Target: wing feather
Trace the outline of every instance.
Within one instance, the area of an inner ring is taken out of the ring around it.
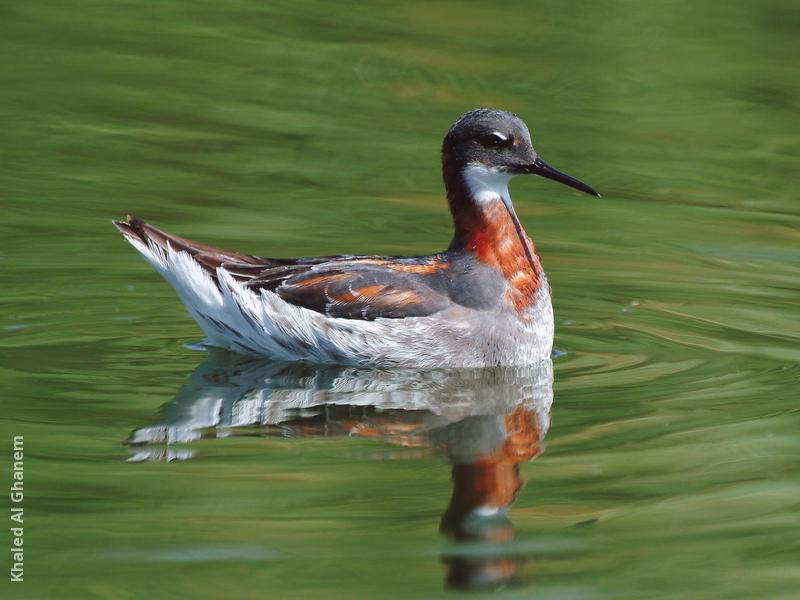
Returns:
[[[454,304],[446,292],[445,281],[451,276],[450,265],[441,254],[421,257],[399,258],[372,256],[331,256],[304,258],[267,258],[224,250],[166,233],[130,215],[126,222],[113,222],[126,237],[161,247],[189,253],[219,286],[216,269],[223,268],[251,290],[267,290],[277,293],[284,301],[334,317],[370,320],[378,318],[399,318],[430,315]]]
[[[371,320],[377,318],[398,318],[429,315],[444,309],[451,304],[449,297],[433,285],[428,276],[411,273],[398,273],[392,269],[393,259],[383,259],[379,262],[373,257],[366,259],[340,259],[314,266],[285,278],[273,289],[284,301],[335,317]],[[252,287],[261,287],[261,280],[247,283]]]

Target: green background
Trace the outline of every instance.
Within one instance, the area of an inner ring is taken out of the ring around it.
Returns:
[[[452,229],[441,185],[439,147],[450,124],[466,110],[485,105],[517,112],[531,128],[536,149],[549,163],[599,189],[599,200],[541,179],[521,178],[510,186],[519,217],[541,253],[553,290],[556,324],[555,397],[545,454],[521,468],[528,483],[507,515],[516,527],[516,551],[527,558],[517,581],[499,594],[509,598],[794,598],[800,588],[800,501],[798,388],[800,384],[800,213],[797,190],[800,168],[800,11],[788,0],[630,2],[378,3],[164,1],[152,3],[35,0],[0,6],[0,399],[1,455],[8,457],[13,434],[25,436],[25,583],[10,584],[0,570],[4,598],[436,598],[461,594],[444,587],[438,522],[452,492],[447,459],[436,452],[400,453],[389,439],[239,436],[193,441],[190,461],[130,463],[124,441],[134,429],[152,424],[206,355],[183,345],[202,336],[171,290],[120,237],[109,221],[133,213],[172,233],[267,257],[341,253],[414,254],[444,249]],[[10,486],[11,459],[2,465]]]

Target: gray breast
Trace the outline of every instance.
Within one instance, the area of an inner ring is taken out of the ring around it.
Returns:
[[[447,294],[454,303],[469,308],[477,310],[488,310],[499,307],[504,299],[507,283],[500,272],[479,262],[473,255],[465,250],[447,252],[447,257],[451,265],[451,269],[447,277],[442,279],[439,284],[443,286],[443,292]]]

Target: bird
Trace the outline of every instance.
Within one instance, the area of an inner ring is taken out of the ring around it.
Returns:
[[[444,138],[441,151],[443,180],[455,232],[447,250],[423,256],[342,255],[301,258],[269,258],[220,249],[161,231],[144,221],[129,215],[126,221],[112,221],[122,234],[171,285],[207,337],[204,343],[240,353],[281,360],[362,366],[430,368],[470,368],[529,365],[551,357],[554,331],[551,291],[538,251],[519,221],[508,192],[508,182],[516,176],[536,174],[598,197],[595,189],[545,163],[534,150],[528,128],[515,113],[485,108],[471,110],[455,121]]]

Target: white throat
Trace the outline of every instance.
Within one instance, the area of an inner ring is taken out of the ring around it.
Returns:
[[[462,172],[464,180],[474,199],[481,206],[500,200],[509,207],[511,202],[508,190],[508,182],[515,176],[506,172],[478,163],[471,163],[464,168]]]

